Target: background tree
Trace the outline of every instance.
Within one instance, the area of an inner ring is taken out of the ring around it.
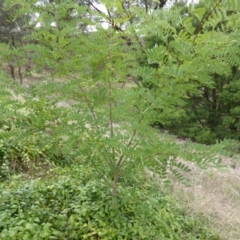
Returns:
[[[188,13],[180,19],[173,22],[166,20],[160,21],[155,18],[156,22],[156,27],[150,26],[150,48],[146,50],[146,57],[149,67],[154,66],[154,69],[149,68],[149,76],[142,76],[144,85],[151,88],[155,93],[164,92],[169,95],[169,100],[165,107],[160,107],[158,123],[162,126],[181,136],[188,137],[200,142],[210,144],[225,137],[239,139],[239,112],[238,110],[239,100],[233,96],[239,95],[239,57],[239,45],[236,37],[240,29],[236,25],[236,20],[239,15],[238,5],[234,5],[234,0],[229,6],[225,3],[212,1],[210,2],[202,1],[199,5],[190,7]],[[171,87],[172,91],[168,88]]]
[[[15,12],[21,9],[21,5],[17,4],[8,9],[4,9],[4,1],[1,1],[0,6],[0,19],[1,23],[0,26],[0,40],[2,53],[1,60],[1,65],[4,67],[8,66],[10,70],[11,77],[16,80],[15,68],[19,69],[18,70],[18,74],[20,82],[22,82],[22,66],[25,65],[27,71],[29,71],[30,63],[30,57],[28,53],[24,51],[20,50],[25,44],[23,37],[27,35],[31,32],[27,25],[30,19],[30,15],[24,15],[18,16],[14,15]],[[22,52],[22,54],[19,53]]]

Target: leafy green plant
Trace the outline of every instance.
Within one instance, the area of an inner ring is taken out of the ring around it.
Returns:
[[[211,150],[212,149],[219,152],[221,154],[226,156],[233,157],[233,156],[237,158],[238,153],[239,155],[240,146],[239,142],[237,140],[229,139],[224,139],[224,140],[211,146]]]
[[[108,184],[112,191],[112,205],[117,206],[119,182],[131,179],[135,172],[142,170],[147,167],[157,173],[164,180],[168,179],[168,173],[172,172],[180,181],[185,179],[182,172],[191,170],[183,162],[179,161],[176,152],[179,147],[163,143],[155,130],[148,127],[157,117],[156,109],[162,108],[171,113],[176,110],[174,104],[185,104],[181,94],[194,87],[188,84],[173,98],[173,90],[177,88],[179,77],[181,77],[181,86],[185,84],[184,73],[191,75],[193,70],[189,71],[187,65],[181,65],[185,68],[179,70],[172,52],[166,65],[158,72],[149,67],[141,68],[138,73],[144,80],[158,83],[157,77],[160,73],[166,82],[173,78],[177,81],[170,86],[166,86],[160,94],[140,86],[136,88],[124,88],[137,64],[136,57],[141,45],[135,30],[139,29],[139,34],[145,33],[152,29],[150,25],[142,30],[137,24],[148,19],[148,14],[141,13],[139,22],[122,21],[126,24],[124,31],[117,30],[113,25],[107,29],[93,21],[88,22],[88,26],[94,24],[96,32],[87,33],[80,29],[76,30],[78,20],[84,9],[77,4],[66,0],[55,4],[51,2],[36,7],[32,2],[23,6],[16,15],[39,10],[42,27],[36,29],[26,40],[37,43],[36,45],[28,44],[25,48],[37,54],[39,66],[49,65],[54,71],[55,75],[66,79],[65,83],[44,85],[35,92],[38,98],[32,99],[31,91],[24,104],[28,112],[24,114],[19,113],[18,106],[14,106],[13,116],[20,114],[20,121],[11,132],[19,137],[9,137],[5,130],[3,134],[11,145],[10,149],[4,144],[4,154],[24,170],[27,161],[36,162],[41,159],[45,162],[52,162],[64,165],[70,164],[77,159],[95,168],[97,174]],[[185,54],[189,53],[193,47],[193,42],[189,41],[184,44],[174,28],[170,24],[166,24],[164,31],[153,28],[153,34],[157,33],[164,38],[161,40],[167,44],[175,33],[177,42],[170,41],[171,47],[175,51],[184,46]],[[212,158],[202,161],[202,156],[190,157],[185,154],[187,158],[206,165],[212,162]],[[156,48],[148,50],[150,63],[155,63]],[[108,8],[122,8],[114,2],[108,2]],[[202,79],[203,84],[211,85],[207,79]],[[65,103],[66,108],[57,106],[59,102]],[[170,15],[176,25],[179,19]],[[167,16],[167,11],[160,11],[163,17]],[[122,14],[120,20],[127,13],[122,9]],[[151,17],[156,18],[158,12],[154,12]],[[162,52],[168,49],[159,47]],[[164,25],[165,21],[161,20],[160,25]],[[5,1],[11,6],[12,2]],[[56,27],[52,26],[52,22],[56,24]],[[165,113],[159,117],[166,117]],[[195,49],[200,53],[201,49]],[[131,41],[126,41],[129,37]]]
[[[16,181],[4,185],[0,185],[1,192],[0,201],[0,235],[1,239],[55,239],[156,239],[207,239],[216,240],[221,238],[213,235],[205,226],[205,223],[200,218],[184,215],[184,211],[171,198],[155,189],[150,190],[146,183],[142,185],[138,190],[133,187],[121,188],[121,196],[118,200],[117,208],[112,206],[112,200],[111,193],[105,182],[94,177],[94,169],[88,168],[79,165],[63,170],[59,169],[52,178],[44,180],[34,180],[30,182],[17,183]]]
[[[160,126],[168,129],[179,136],[186,137],[201,143],[212,144],[225,138],[239,139],[239,96],[239,44],[237,40],[239,32],[239,25],[234,24],[239,15],[239,8],[236,1],[231,1],[227,4],[220,1],[201,1],[200,5],[190,6],[187,14],[183,14],[179,19],[172,16],[180,15],[182,9],[175,8],[169,12],[163,11],[154,13],[141,19],[141,27],[140,31],[146,38],[146,46],[141,68],[136,69],[135,74],[140,78],[143,85],[151,90],[162,99],[162,104],[156,109],[159,114],[156,120]],[[148,23],[148,28],[143,27]]]
[[[33,170],[34,171],[41,165],[45,165],[58,164],[64,166],[69,164],[71,149],[66,148],[61,145],[66,137],[65,131],[69,132],[71,125],[67,123],[71,121],[71,111],[63,108],[52,107],[53,101],[44,100],[42,97],[36,98],[24,89],[3,78],[2,77],[1,99],[0,104],[2,109],[0,117],[1,124],[0,135],[0,152],[1,158],[0,162],[2,178],[6,177],[6,170],[8,169],[8,174],[17,173],[29,173]],[[61,121],[64,122],[64,128],[61,127]]]
[[[157,119],[159,106],[170,114],[177,112],[178,117],[186,116],[186,111],[176,111],[174,103],[185,107],[186,102],[182,99],[183,89],[175,96],[171,95],[177,88],[179,74],[184,83],[184,77],[175,62],[175,51],[179,53],[177,44],[182,40],[170,46],[172,50],[168,65],[159,71],[149,67],[137,69],[135,73],[151,84],[159,84],[155,78],[162,74],[166,80],[178,79],[173,85],[157,85],[166,91],[160,93],[153,87],[149,89],[142,86],[134,88],[124,88],[138,64],[137,58],[141,40],[137,35],[143,32],[139,24],[150,16],[137,8],[139,22],[129,20],[132,14],[114,1],[106,1],[107,8],[116,10],[120,16],[118,20],[124,32],[118,26],[118,22],[111,21],[111,28],[105,29],[97,23],[101,17],[101,13],[90,21],[82,15],[85,9],[72,1],[48,2],[42,5],[34,5],[35,1],[22,4],[21,0],[13,2],[9,0],[9,5],[19,3],[22,7],[17,15],[36,12],[40,14],[39,21],[43,24],[25,39],[28,43],[23,50],[31,51],[37,68],[50,67],[54,75],[66,80],[61,83],[44,83],[26,90],[16,88],[12,89],[5,83],[0,107],[4,110],[1,116],[0,148],[2,176],[9,181],[0,185],[3,194],[0,197],[0,239],[169,239],[220,239],[205,228],[203,220],[185,216],[185,212],[180,209],[173,200],[142,180],[147,178],[144,169],[149,170],[161,181],[170,180],[171,173],[180,181],[186,180],[184,173],[191,170],[183,160],[193,161],[203,167],[216,163],[216,157],[207,153],[207,158],[203,151],[192,151],[172,142],[161,139],[157,130],[148,126]],[[178,32],[167,23],[163,33],[156,29],[166,43]],[[31,166],[41,173],[36,180],[17,183],[27,173],[31,170]],[[82,17],[83,24],[91,25],[97,19],[94,25],[96,32],[88,33],[76,27]],[[190,53],[192,49],[186,43],[185,54]],[[154,48],[146,52],[155,58]],[[174,14],[170,17],[177,26],[177,18]],[[161,11],[163,19],[167,19],[167,11]],[[189,77],[193,72],[188,71],[188,66],[183,66]],[[204,78],[203,83],[207,86],[212,85]],[[186,84],[188,90],[193,90],[194,86]],[[170,119],[163,115],[167,123],[175,118]],[[145,25],[143,35],[150,28]],[[158,12],[154,12],[151,17],[157,17]],[[149,57],[150,64],[157,63]],[[168,49],[162,48],[160,54]],[[195,49],[201,54],[201,48]],[[110,12],[108,18],[112,20]]]

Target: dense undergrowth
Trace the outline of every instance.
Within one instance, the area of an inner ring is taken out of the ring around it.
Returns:
[[[111,199],[111,193],[103,180],[97,178],[94,173],[94,169],[79,165],[63,169],[57,168],[51,172],[51,176],[45,175],[43,179],[34,179],[26,181],[20,181],[16,176],[6,183],[0,185],[1,192],[0,203],[0,238],[4,240],[13,239],[109,239],[187,239],[208,239],[215,240],[220,238],[213,235],[207,227],[207,221],[196,216],[188,215],[168,194],[163,192],[159,187],[154,188],[150,181],[139,182],[138,188],[121,185],[120,191],[121,195],[118,199],[117,207],[113,207]]]
[[[29,89],[25,89],[3,77],[1,83],[1,126],[0,137],[1,166],[0,227],[0,239],[7,239],[127,239],[221,239],[210,230],[208,221],[196,215],[188,215],[183,207],[179,206],[169,192],[158,184],[144,172],[144,168],[155,169],[158,176],[162,177],[162,181],[169,181],[169,176],[158,170],[159,161],[142,159],[140,164],[129,161],[127,166],[122,169],[118,184],[118,191],[114,203],[110,178],[112,174],[108,175],[109,165],[102,160],[102,166],[96,166],[97,161],[90,161],[96,142],[86,136],[90,119],[83,106],[79,107],[79,102],[74,100],[74,94],[64,95],[65,101],[61,101],[63,96],[55,94],[46,94],[46,88],[50,92],[57,87],[59,94],[62,88],[66,89],[67,84],[53,84],[33,86]],[[161,155],[161,169],[167,172],[171,169],[180,180],[187,181],[181,174],[169,164],[169,159],[177,159],[177,153],[188,159],[194,158],[200,166],[205,166],[205,163],[213,164],[213,162],[203,160],[206,154],[214,161],[215,150],[200,147],[192,154],[192,149],[187,142],[185,151],[171,136],[157,134]],[[189,170],[184,164],[172,165],[188,172]],[[105,153],[100,151],[100,155]],[[105,135],[104,139],[108,139]],[[105,168],[105,172],[101,169]]]

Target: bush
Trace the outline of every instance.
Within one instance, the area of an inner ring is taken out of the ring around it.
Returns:
[[[71,163],[73,159],[72,155],[74,155],[83,133],[81,121],[85,115],[78,114],[77,110],[70,107],[59,107],[56,105],[59,99],[52,96],[50,94],[46,96],[44,90],[47,86],[50,89],[54,87],[50,83],[48,86],[46,84],[27,90],[18,85],[14,85],[11,81],[3,78],[1,84],[1,94],[0,105],[1,109],[0,120],[0,180],[5,179],[13,173],[29,173],[36,170],[40,166],[53,165],[51,164],[65,166]],[[76,119],[76,114],[78,117],[78,122]]]

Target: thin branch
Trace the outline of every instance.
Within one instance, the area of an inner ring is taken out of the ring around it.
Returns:
[[[109,120],[110,132],[110,136],[113,137],[114,135],[113,120],[113,115],[112,102],[112,98],[111,100],[112,94],[111,84],[109,81],[109,93],[110,97],[109,108]]]
[[[104,14],[105,15],[102,11],[97,8],[91,1],[90,4],[95,10],[101,14]]]
[[[194,35],[193,43],[194,43],[197,37],[202,29],[204,24],[209,18],[216,9],[217,7],[221,2],[221,0],[219,0],[214,7],[208,14],[204,19],[204,15],[197,30],[197,32],[195,36]]]
[[[83,94],[83,96],[87,104],[92,116],[93,116],[93,117],[95,121],[97,123],[97,117],[90,103],[90,101],[87,96],[87,95],[82,87],[80,85],[80,89]],[[67,76],[75,80],[77,79],[76,77],[69,74],[67,74]],[[96,123],[96,125],[98,129],[98,126]]]
[[[102,172],[100,172],[100,171],[98,167],[98,166],[95,165],[93,160],[91,160],[92,164],[94,168],[97,172],[100,177],[102,177],[105,182],[112,188],[112,182],[111,184]]]
[[[144,2],[146,13],[148,13],[148,0],[144,0]]]
[[[118,162],[117,163],[117,168],[121,168],[121,167],[125,162],[124,158],[125,156],[124,152],[119,158]],[[126,146],[129,147],[133,144],[133,141],[137,133],[137,129],[135,128],[131,137],[129,141]],[[145,110],[142,115],[138,122],[138,125],[140,125],[143,120],[144,119],[146,110]],[[150,108],[153,103],[151,103],[151,105],[147,108]]]
[[[108,84],[109,86],[109,93],[110,97],[109,108],[109,120],[110,132],[110,136],[111,138],[114,137],[114,133],[113,120],[113,113],[112,98],[112,87],[110,82],[110,80]],[[113,154],[112,158],[115,159],[115,149],[116,148],[112,147],[112,156]]]

